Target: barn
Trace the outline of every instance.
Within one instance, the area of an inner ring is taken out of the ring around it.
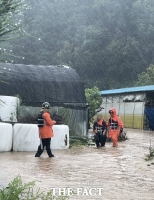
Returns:
[[[0,95],[9,96],[15,96],[19,95],[22,100],[22,116],[29,112],[36,116],[43,102],[45,101],[49,102],[52,107],[51,111],[59,113],[63,115],[64,121],[65,124],[69,125],[70,129],[70,134],[75,135],[87,135],[87,129],[88,111],[85,94],[84,84],[75,70],[70,67],[61,65],[59,66],[46,66],[38,65],[40,66],[32,65],[15,64],[5,63],[0,63],[0,70],[3,75],[3,81],[0,82]]]
[[[122,119],[124,121],[125,127],[131,128],[135,128],[149,130],[154,130],[154,85],[150,85],[148,86],[135,87],[129,88],[125,88],[109,90],[101,91],[102,99],[102,107],[104,107],[103,116],[107,119],[109,115],[108,112],[111,107],[115,107],[117,109],[117,113]]]

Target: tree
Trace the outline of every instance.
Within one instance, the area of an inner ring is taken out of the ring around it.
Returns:
[[[85,90],[86,98],[89,105],[89,119],[91,120],[94,115],[95,115],[96,111],[96,109],[100,108],[100,106],[102,102],[102,98],[100,93],[98,87],[95,86],[95,87],[89,89],[89,88]]]
[[[10,33],[14,33],[18,30],[20,29],[21,25],[21,19],[22,13],[20,12],[21,10],[21,5],[25,5],[24,2],[24,0],[0,0],[0,42],[7,40],[10,36]]]
[[[6,46],[9,48],[11,48],[7,46],[8,39],[9,40],[11,35],[16,33],[16,35],[18,30],[19,32],[21,25],[22,20],[21,6],[21,5],[25,5],[24,2],[24,0],[0,0],[0,48],[0,62],[2,62],[6,61],[6,56],[11,54],[12,50],[9,50],[9,52],[7,52],[6,48],[2,48],[2,46]],[[1,65],[0,68],[0,82],[5,80],[6,78],[3,74],[3,69]],[[7,58],[9,59],[8,56]]]
[[[101,90],[133,86],[136,84],[137,79],[137,75],[146,70],[146,66],[149,66],[150,63],[154,63],[154,0],[80,0],[36,0],[25,0],[30,5],[31,9],[25,10],[24,17],[31,22],[26,26],[26,30],[29,34],[22,36],[21,38],[15,39],[7,44],[13,46],[13,50],[19,57],[14,59],[15,63],[32,64],[37,65],[41,64],[48,65],[57,65],[64,64],[73,67],[84,81],[87,88],[91,88],[95,85]]]
[[[138,75],[138,80],[136,86],[141,86],[150,85],[154,85],[154,65],[152,64],[147,68],[146,72],[142,72],[142,73]]]

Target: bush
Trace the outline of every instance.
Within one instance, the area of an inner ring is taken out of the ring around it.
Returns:
[[[35,182],[23,183],[21,179],[21,176],[17,176],[9,185],[8,187],[1,190],[0,191],[0,200],[65,200],[69,198],[67,197],[59,197],[53,196],[51,191],[47,192],[41,192],[40,189],[36,190],[34,190]]]
[[[85,90],[85,93],[86,97],[89,107],[89,120],[92,120],[92,117],[97,113],[96,109],[100,108],[102,102],[102,98],[100,92],[99,93],[99,88],[95,87],[94,87],[90,89],[89,88]]]
[[[70,147],[77,146],[75,147],[80,146],[84,146],[88,145],[88,138],[87,137],[83,137],[73,136],[74,137],[70,137]]]

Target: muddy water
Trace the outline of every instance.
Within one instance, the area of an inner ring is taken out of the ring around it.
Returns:
[[[111,147],[111,143],[107,143],[106,147],[98,150],[91,147],[73,148],[69,150],[61,151],[53,151],[56,157],[52,159],[48,159],[45,151],[41,158],[35,158],[33,153],[0,153],[0,188],[4,187],[15,177],[19,174],[21,175],[24,181],[42,181],[35,184],[42,189],[49,189],[52,187],[81,187],[88,188],[92,187],[95,188],[99,187],[103,188],[103,197],[94,197],[88,196],[80,197],[80,199],[85,199],[122,200],[154,200],[154,165],[147,166],[148,162],[144,160],[145,155],[148,151],[149,145],[149,140],[152,139],[154,146],[154,133],[140,131],[128,130],[127,133],[129,137],[128,141],[119,144],[119,148],[115,149]],[[79,199],[76,195],[75,197],[70,197],[70,199]]]

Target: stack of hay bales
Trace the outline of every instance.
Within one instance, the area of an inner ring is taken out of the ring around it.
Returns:
[[[14,151],[36,151],[40,143],[39,134],[39,130],[37,124],[23,124],[17,123],[17,112],[19,104],[19,100],[17,97],[1,96],[0,97],[0,103],[1,101],[0,108],[0,138],[0,152],[5,152],[13,150]],[[60,125],[57,125],[53,126],[54,136],[51,141],[51,148],[54,149],[68,149],[69,147],[69,127],[65,125],[62,125],[62,120],[61,116],[56,115],[53,117],[55,117]],[[3,122],[8,122],[6,123]]]

